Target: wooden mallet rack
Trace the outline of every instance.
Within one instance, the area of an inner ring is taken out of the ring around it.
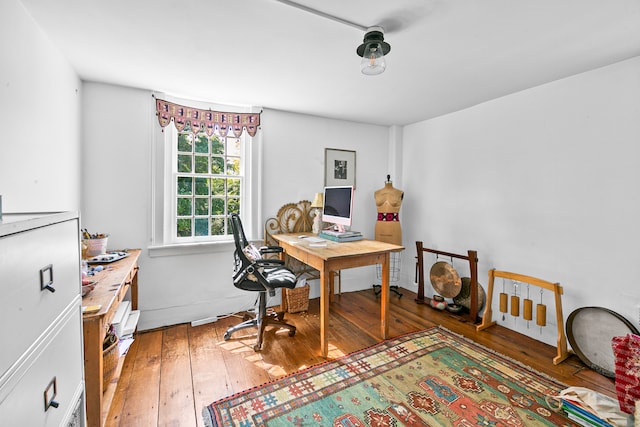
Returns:
[[[497,323],[492,320],[492,302],[494,283],[496,277],[510,280],[539,287],[553,292],[555,297],[556,317],[558,330],[557,347],[557,355],[553,359],[554,366],[559,364],[569,356],[567,348],[567,341],[564,330],[564,326],[561,297],[563,293],[562,287],[557,283],[553,283],[534,277],[492,269],[489,272],[489,276],[487,296],[487,302],[481,324],[475,327],[477,331],[481,331]]]

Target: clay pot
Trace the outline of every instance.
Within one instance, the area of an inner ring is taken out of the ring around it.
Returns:
[[[447,303],[442,296],[438,295],[433,295],[433,297],[430,302],[430,305],[434,308],[439,310],[443,310],[447,307]]]

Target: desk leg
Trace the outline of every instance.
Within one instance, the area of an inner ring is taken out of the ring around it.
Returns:
[[[87,319],[83,321],[84,337],[84,357],[85,379],[87,418],[87,425],[90,427],[100,427],[102,423],[103,389],[102,390],[103,376],[103,364],[102,341],[103,336],[100,332],[102,322],[97,318],[95,319]]]
[[[329,282],[329,302],[332,303],[334,302],[335,290],[335,284],[334,286],[335,281],[334,278],[335,272],[331,271],[332,272],[328,272]]]
[[[320,341],[322,357],[326,358],[328,355],[328,341],[326,335],[329,325],[329,304],[330,292],[329,294],[331,272],[324,266],[320,271]]]
[[[383,339],[387,339],[389,332],[389,326],[387,321],[389,310],[389,297],[390,285],[389,281],[390,275],[390,253],[386,252],[384,256],[384,260],[382,265],[381,296],[381,334]]]

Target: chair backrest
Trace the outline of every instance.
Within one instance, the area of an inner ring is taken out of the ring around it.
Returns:
[[[276,262],[263,258],[260,250],[250,243],[245,236],[241,220],[238,214],[230,214],[230,222],[234,237],[234,241],[236,249],[234,252],[234,270],[233,281],[235,286],[241,289],[255,291],[267,291],[271,296],[275,295],[275,288],[284,287],[291,288],[295,287],[296,282],[294,273],[279,262]]]
[[[234,272],[233,279],[235,287],[239,287],[243,281],[248,280],[255,282],[258,278],[253,274],[257,272],[253,266],[253,261],[248,258],[245,252],[245,248],[249,247],[249,243],[245,235],[239,214],[230,214],[230,223],[234,238],[235,247],[234,256]]]
[[[249,243],[244,232],[243,226],[239,215],[235,213],[230,215],[230,220],[231,228],[233,233],[235,246],[237,252],[243,253],[244,249],[249,245]]]

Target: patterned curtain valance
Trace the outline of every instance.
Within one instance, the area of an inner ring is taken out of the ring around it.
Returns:
[[[205,131],[209,137],[217,130],[221,136],[226,136],[230,129],[236,137],[239,137],[245,128],[249,135],[255,136],[260,122],[260,113],[243,113],[221,112],[188,107],[176,104],[160,99],[156,99],[156,114],[158,118],[160,126],[164,128],[173,120],[178,131],[182,131],[188,123],[192,132],[196,134]]]

